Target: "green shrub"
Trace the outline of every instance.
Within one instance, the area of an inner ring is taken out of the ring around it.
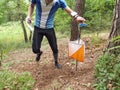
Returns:
[[[120,55],[119,55],[116,57],[115,55],[111,55],[106,53],[107,54],[102,55],[98,60],[95,69],[96,67],[95,75],[96,79],[96,83],[94,85],[96,90],[107,90],[109,87],[110,84],[112,86],[112,90],[120,90]]]
[[[111,43],[113,44],[113,47],[110,47],[108,50],[108,51],[113,53],[117,55],[120,54],[120,43],[119,45],[120,40],[120,36],[116,36],[116,37],[111,39],[110,42]]]
[[[112,19],[114,6],[115,4],[115,0],[86,0],[85,7],[85,11],[84,16],[87,21],[87,22],[89,29],[93,30],[91,31],[95,31],[98,30],[96,31],[101,30],[99,31],[106,29],[111,29],[108,27],[112,27],[111,26]]]

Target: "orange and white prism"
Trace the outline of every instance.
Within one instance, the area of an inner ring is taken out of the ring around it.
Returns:
[[[85,44],[83,40],[77,40],[75,41],[70,41],[69,44],[69,52],[68,53],[70,58],[71,58],[78,61],[83,62],[84,62],[85,50]]]

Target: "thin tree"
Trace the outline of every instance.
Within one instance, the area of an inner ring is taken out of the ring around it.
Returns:
[[[114,37],[120,36],[120,0],[116,0],[116,4],[114,9],[114,13],[112,26],[111,31],[109,37],[109,42],[107,48],[108,49],[112,47],[119,46],[120,45],[120,41],[115,43],[111,42],[111,39],[116,38]],[[111,52],[115,54],[116,54],[116,53],[115,49],[114,51]]]
[[[85,4],[85,0],[76,0],[75,9],[74,10],[79,14],[77,15],[83,16]],[[77,39],[78,37],[77,38],[78,34],[78,24],[73,20],[72,19],[71,28],[71,36],[70,40],[72,41]]]
[[[27,34],[25,26],[23,20],[24,22],[23,17],[23,16],[20,4],[20,0],[18,0],[17,3],[18,10],[20,21],[23,31],[24,37],[25,42],[28,42]]]

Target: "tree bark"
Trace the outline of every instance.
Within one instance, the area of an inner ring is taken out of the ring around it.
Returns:
[[[120,42],[116,42],[116,43],[111,42],[111,39],[116,38],[114,37],[120,36],[120,0],[116,0],[116,4],[114,9],[114,13],[112,26],[111,31],[109,37],[109,42],[107,48],[108,49],[112,47],[114,47],[120,45]],[[111,52],[115,54],[115,52],[113,51]]]
[[[79,14],[77,15],[83,16],[85,4],[85,0],[76,0],[75,9],[74,10]],[[73,20],[72,19],[71,28],[71,36],[70,40],[72,41],[77,39],[78,37],[78,23],[77,23]]]
[[[20,5],[20,0],[18,0],[17,4],[18,6],[18,10],[20,21],[23,31],[24,37],[25,42],[28,42],[27,34],[25,26],[23,20],[24,22],[23,17]]]

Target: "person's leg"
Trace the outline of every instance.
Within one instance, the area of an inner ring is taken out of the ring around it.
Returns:
[[[42,53],[42,51],[40,51],[41,45],[42,39],[43,41],[43,35],[45,34],[42,33],[40,28],[36,27],[34,27],[34,31],[32,45],[32,50],[36,55],[37,53],[36,60],[37,61],[41,60],[40,59],[40,57]]]
[[[54,59],[55,65],[59,70],[61,68],[61,66],[58,62],[58,50],[56,37],[53,27],[52,30],[46,30],[45,36],[47,37],[49,44],[53,52]]]

